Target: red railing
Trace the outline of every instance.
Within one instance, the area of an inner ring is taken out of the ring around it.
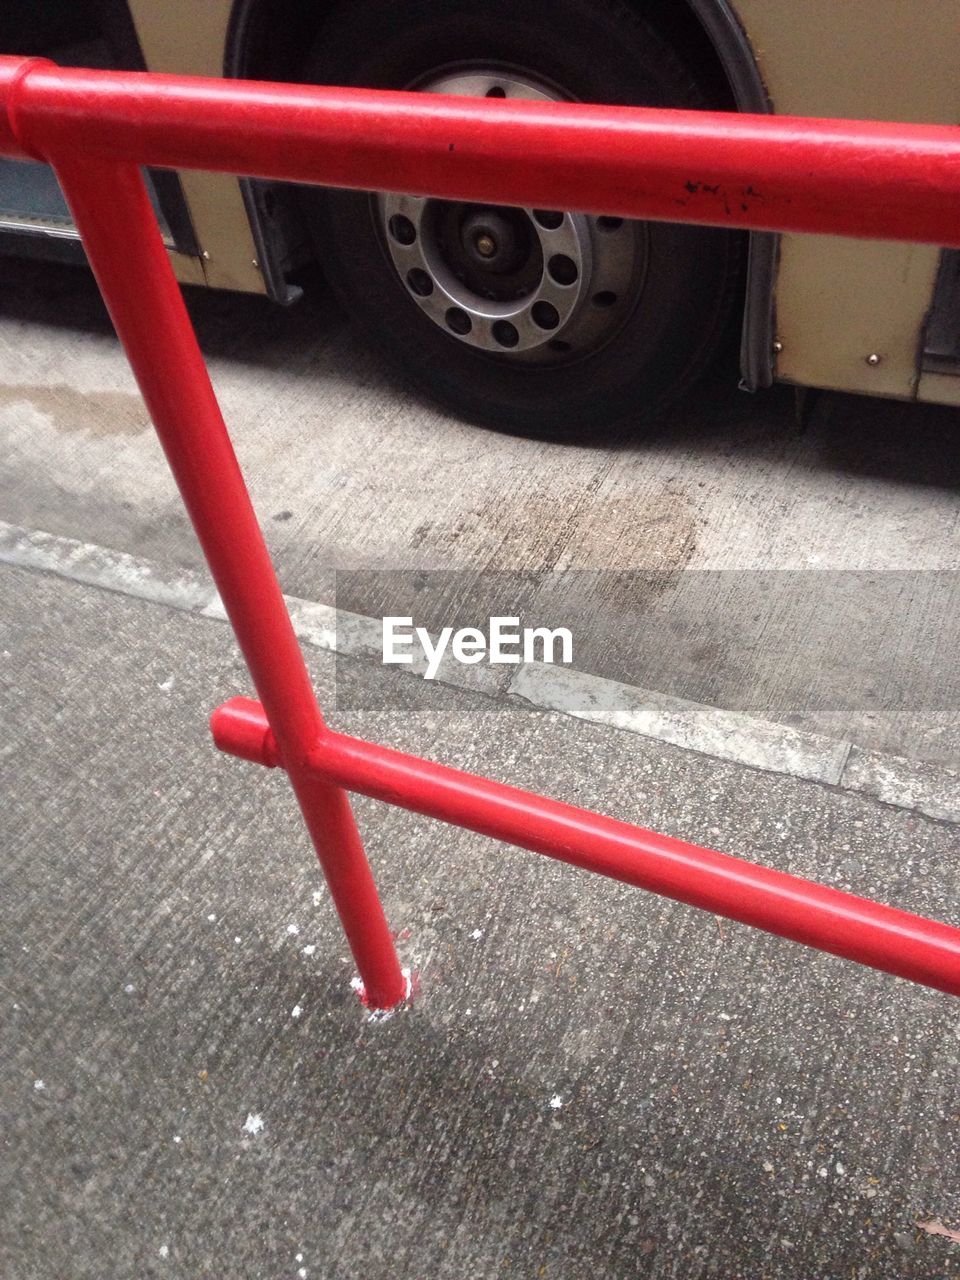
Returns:
[[[247,662],[261,702],[235,698],[214,712],[211,722],[217,746],[247,759],[287,769],[373,1008],[393,1007],[408,993],[346,793],[362,793],[656,892],[953,994],[960,994],[960,930],[764,867],[332,731],[324,724],[286,607],[137,166],[214,170],[275,179],[639,218],[907,240],[960,248],[960,129],[452,97],[57,68],[42,60],[0,58],[0,154],[49,161],[57,172],[115,326],[126,351]]]

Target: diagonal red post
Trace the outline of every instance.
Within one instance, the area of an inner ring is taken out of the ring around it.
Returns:
[[[177,283],[137,166],[79,154],[52,160],[114,324],[134,372],[256,686],[331,891],[371,1007],[390,1008],[405,998],[406,984],[345,790],[308,770],[307,761],[325,727],[296,636]]]

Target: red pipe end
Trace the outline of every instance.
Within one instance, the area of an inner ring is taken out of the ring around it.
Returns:
[[[210,726],[215,745],[219,750],[268,767],[276,767],[281,763],[275,738],[268,724],[261,704],[254,700],[239,696],[231,699],[213,711],[210,718]]]
[[[419,987],[418,974],[405,966],[401,971],[403,990],[398,999],[382,1002],[376,1001],[368,991],[360,978],[356,977],[352,980],[351,985],[362,1005],[367,1011],[369,1021],[384,1021],[403,1006],[411,1003]]]

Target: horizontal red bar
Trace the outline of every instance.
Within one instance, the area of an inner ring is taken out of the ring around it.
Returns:
[[[960,929],[930,920],[740,859],[374,744],[324,729],[308,759],[308,767],[342,787],[530,850],[955,995],[960,994]],[[236,698],[217,709],[211,721],[218,748],[272,766],[280,761],[262,709],[249,699]]]
[[[905,240],[960,247],[960,129],[953,126],[876,123],[456,97],[429,94],[302,86],[125,72],[87,71],[0,57],[0,153],[52,158],[84,149],[112,159],[173,168],[214,170],[276,179],[530,207],[573,208],[592,213],[717,225]]]

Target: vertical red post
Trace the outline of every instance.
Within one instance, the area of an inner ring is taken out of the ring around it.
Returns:
[[[80,152],[75,156],[52,159],[110,314],[134,372],[256,686],[330,888],[363,983],[369,1006],[391,1008],[405,996],[406,984],[345,791],[306,769],[307,756],[325,727],[291,621],[138,168]]]

